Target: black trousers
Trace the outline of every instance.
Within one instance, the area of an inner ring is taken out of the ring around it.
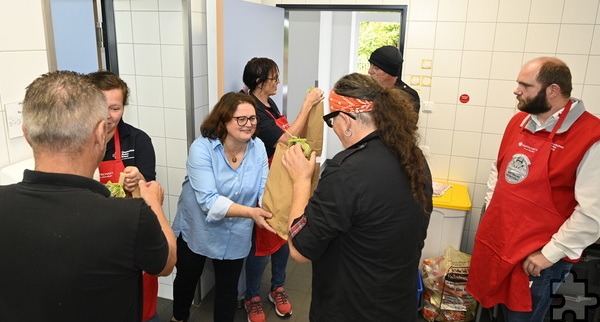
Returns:
[[[179,236],[177,240],[177,261],[176,266],[177,270],[173,288],[173,316],[178,320],[188,320],[190,313],[190,306],[193,300],[198,281],[203,271],[205,262],[207,257],[197,254],[190,250],[186,242]],[[235,260],[220,260],[212,259],[215,275],[215,286],[214,317],[214,322],[230,322],[234,320],[238,290],[238,281],[243,265],[243,258]]]

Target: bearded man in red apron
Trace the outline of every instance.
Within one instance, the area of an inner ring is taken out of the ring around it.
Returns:
[[[526,63],[519,74],[515,91],[520,112],[513,117],[506,128],[495,164],[492,181],[497,180],[488,193],[493,194],[478,229],[473,250],[467,290],[485,307],[501,304],[507,321],[543,321],[550,305],[551,295],[581,254],[584,249],[600,237],[600,201],[597,195],[599,186],[597,179],[600,174],[600,120],[585,110],[583,101],[570,97],[572,88],[570,70],[562,60],[549,57],[541,57]]]

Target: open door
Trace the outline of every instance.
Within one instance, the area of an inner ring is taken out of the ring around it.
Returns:
[[[265,5],[251,3],[240,0],[223,0],[221,8],[217,7],[218,16],[223,17],[217,24],[217,35],[218,77],[219,81],[218,88],[218,98],[224,94],[232,91],[236,92],[241,90],[244,85],[242,79],[244,67],[249,60],[254,57],[267,57],[276,62],[280,70],[280,77],[283,76],[284,28],[284,9]],[[241,297],[245,291],[245,270],[243,270],[237,287]],[[280,84],[277,95],[272,97],[277,106],[282,107],[282,84]]]
[[[245,65],[252,57],[266,57],[275,61],[279,67],[281,76],[283,74],[284,28],[284,9],[270,6],[246,2],[241,0],[224,0],[222,10],[221,32],[218,37],[219,77],[222,83],[219,87],[219,97],[228,92],[241,90],[243,86],[242,76]],[[281,88],[280,87],[276,96],[271,97],[279,107],[283,106]]]
[[[49,18],[51,30],[49,49],[51,57],[50,62],[50,70],[70,70],[82,73],[86,73],[97,71],[100,66],[100,56],[99,58],[96,37],[96,25],[95,8],[96,4],[94,0],[48,0],[49,14]]]

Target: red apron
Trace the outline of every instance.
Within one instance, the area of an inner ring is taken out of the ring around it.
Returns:
[[[115,155],[115,160],[109,160],[101,162],[98,167],[100,176],[100,183],[106,184],[109,180],[113,183],[118,183],[120,178],[120,173],[124,171],[125,167],[122,161],[121,156],[120,138],[119,135],[118,128],[116,128],[113,136],[114,140],[115,150],[114,157]]]
[[[270,255],[274,253],[283,245],[288,242],[277,235],[255,225],[255,256],[266,256]],[[274,120],[277,126],[283,130],[287,130],[290,126],[285,116],[280,116],[279,118],[275,118],[269,111],[265,110]],[[268,161],[270,167],[272,160],[272,155]]]
[[[276,125],[280,128],[285,131],[286,130],[290,127],[289,123],[286,117],[284,116],[280,116],[279,118],[275,118],[270,112],[266,111],[275,121]]]
[[[527,256],[543,247],[558,230],[570,214],[561,215],[553,204],[548,171],[548,163],[555,134],[562,124],[571,107],[570,100],[547,138],[537,137],[526,130],[524,125],[529,116],[524,119],[520,133],[513,142],[508,145],[504,154],[506,160],[502,165],[498,165],[498,179],[492,200],[485,212],[476,234],[470,267],[467,289],[484,307],[490,307],[502,302],[512,311],[528,312],[532,310],[532,301],[529,286],[529,279],[522,267],[522,263]]]
[[[143,272],[143,310],[142,321],[146,321],[153,317],[157,314],[156,308],[157,304],[158,284],[158,277]]]
[[[274,118],[276,117],[266,109],[265,108],[265,112],[274,120],[276,125],[281,129],[284,131],[288,131],[287,130],[290,126],[288,121],[286,117],[282,115],[278,118]],[[272,160],[273,156],[270,156],[268,159],[269,168],[270,167]]]

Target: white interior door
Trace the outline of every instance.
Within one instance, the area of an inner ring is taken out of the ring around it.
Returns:
[[[61,70],[70,70],[85,73],[93,72],[99,70],[99,62],[97,45],[96,40],[96,34],[94,10],[94,0],[50,0],[52,27],[56,60],[56,69]]]
[[[224,0],[223,5],[223,56],[223,92],[240,91],[244,85],[242,79],[243,71],[247,62],[254,57],[267,57],[276,62],[280,69],[280,79],[283,75],[284,29],[284,9],[265,5],[251,3],[239,0]],[[245,291],[245,275],[243,269],[238,286],[238,291],[241,296]],[[277,95],[272,97],[278,107],[282,107],[282,92],[281,83]]]
[[[266,57],[275,61],[280,69],[280,78],[283,73],[284,29],[284,9],[270,6],[246,2],[241,0],[224,0],[223,5],[223,83],[225,92],[238,91],[243,87],[242,75],[244,67],[249,60],[254,57]],[[272,97],[276,104],[282,108],[282,91],[281,86],[276,96]]]

